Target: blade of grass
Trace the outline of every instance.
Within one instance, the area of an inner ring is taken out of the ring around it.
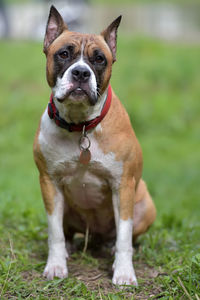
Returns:
[[[188,299],[192,300],[192,298],[189,294],[187,290],[184,285],[179,276],[177,278],[180,284],[180,285],[188,298]]]

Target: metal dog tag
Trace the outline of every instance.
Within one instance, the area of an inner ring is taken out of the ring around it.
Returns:
[[[85,165],[89,163],[91,159],[91,153],[89,149],[91,144],[90,140],[89,139],[85,130],[85,126],[83,126],[83,129],[82,134],[80,138],[79,143],[80,150],[81,150],[79,159],[80,163],[84,164]]]
[[[80,156],[79,160],[81,162],[79,163],[86,164],[84,165],[88,164],[91,159],[91,153],[89,149],[83,149],[82,151],[81,149]]]

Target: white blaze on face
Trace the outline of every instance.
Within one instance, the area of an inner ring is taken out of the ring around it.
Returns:
[[[80,66],[85,68],[86,69],[90,72],[90,77],[88,81],[88,84],[91,95],[97,97],[97,84],[95,75],[93,71],[88,64],[84,61],[83,56],[83,46],[82,44],[82,49],[80,59],[69,67],[65,72],[62,77],[58,77],[55,85],[52,90],[53,90],[54,97],[58,99],[64,99],[66,95],[70,89],[73,89],[74,83],[73,85],[72,74],[72,70],[75,68]]]

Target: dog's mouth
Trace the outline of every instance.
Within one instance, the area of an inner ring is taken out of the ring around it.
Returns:
[[[80,99],[84,98],[89,97],[89,96],[86,90],[85,90],[80,87],[77,88],[73,90],[69,93],[69,96],[74,97],[72,98],[77,99],[81,98]]]
[[[86,101],[90,102],[88,103],[94,106],[97,101],[97,97],[94,92],[87,88],[80,86],[75,86],[77,87],[71,86],[67,91],[64,97],[61,98],[57,98],[57,100],[61,103],[62,103],[69,100],[74,103],[78,103],[80,102]]]

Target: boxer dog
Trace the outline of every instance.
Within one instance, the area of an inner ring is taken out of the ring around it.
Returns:
[[[132,260],[133,251],[132,242],[137,236],[145,232],[155,219],[156,211],[150,195],[144,182],[141,178],[142,172],[142,152],[132,127],[127,113],[112,89],[110,85],[112,66],[116,59],[116,46],[117,30],[121,20],[121,15],[109,25],[100,35],[79,33],[70,31],[57,10],[52,6],[49,14],[44,41],[44,50],[47,60],[46,71],[48,83],[52,91],[49,103],[41,119],[34,143],[34,158],[39,171],[40,186],[48,218],[48,240],[49,250],[47,263],[43,274],[48,280],[55,277],[64,278],[68,276],[67,262],[68,254],[66,247],[66,240],[70,240],[75,232],[85,232],[88,227],[91,236],[97,234],[101,236],[103,243],[114,237],[116,238],[115,251],[115,259],[113,265],[113,274],[112,283],[118,285],[138,285],[134,270]]]

